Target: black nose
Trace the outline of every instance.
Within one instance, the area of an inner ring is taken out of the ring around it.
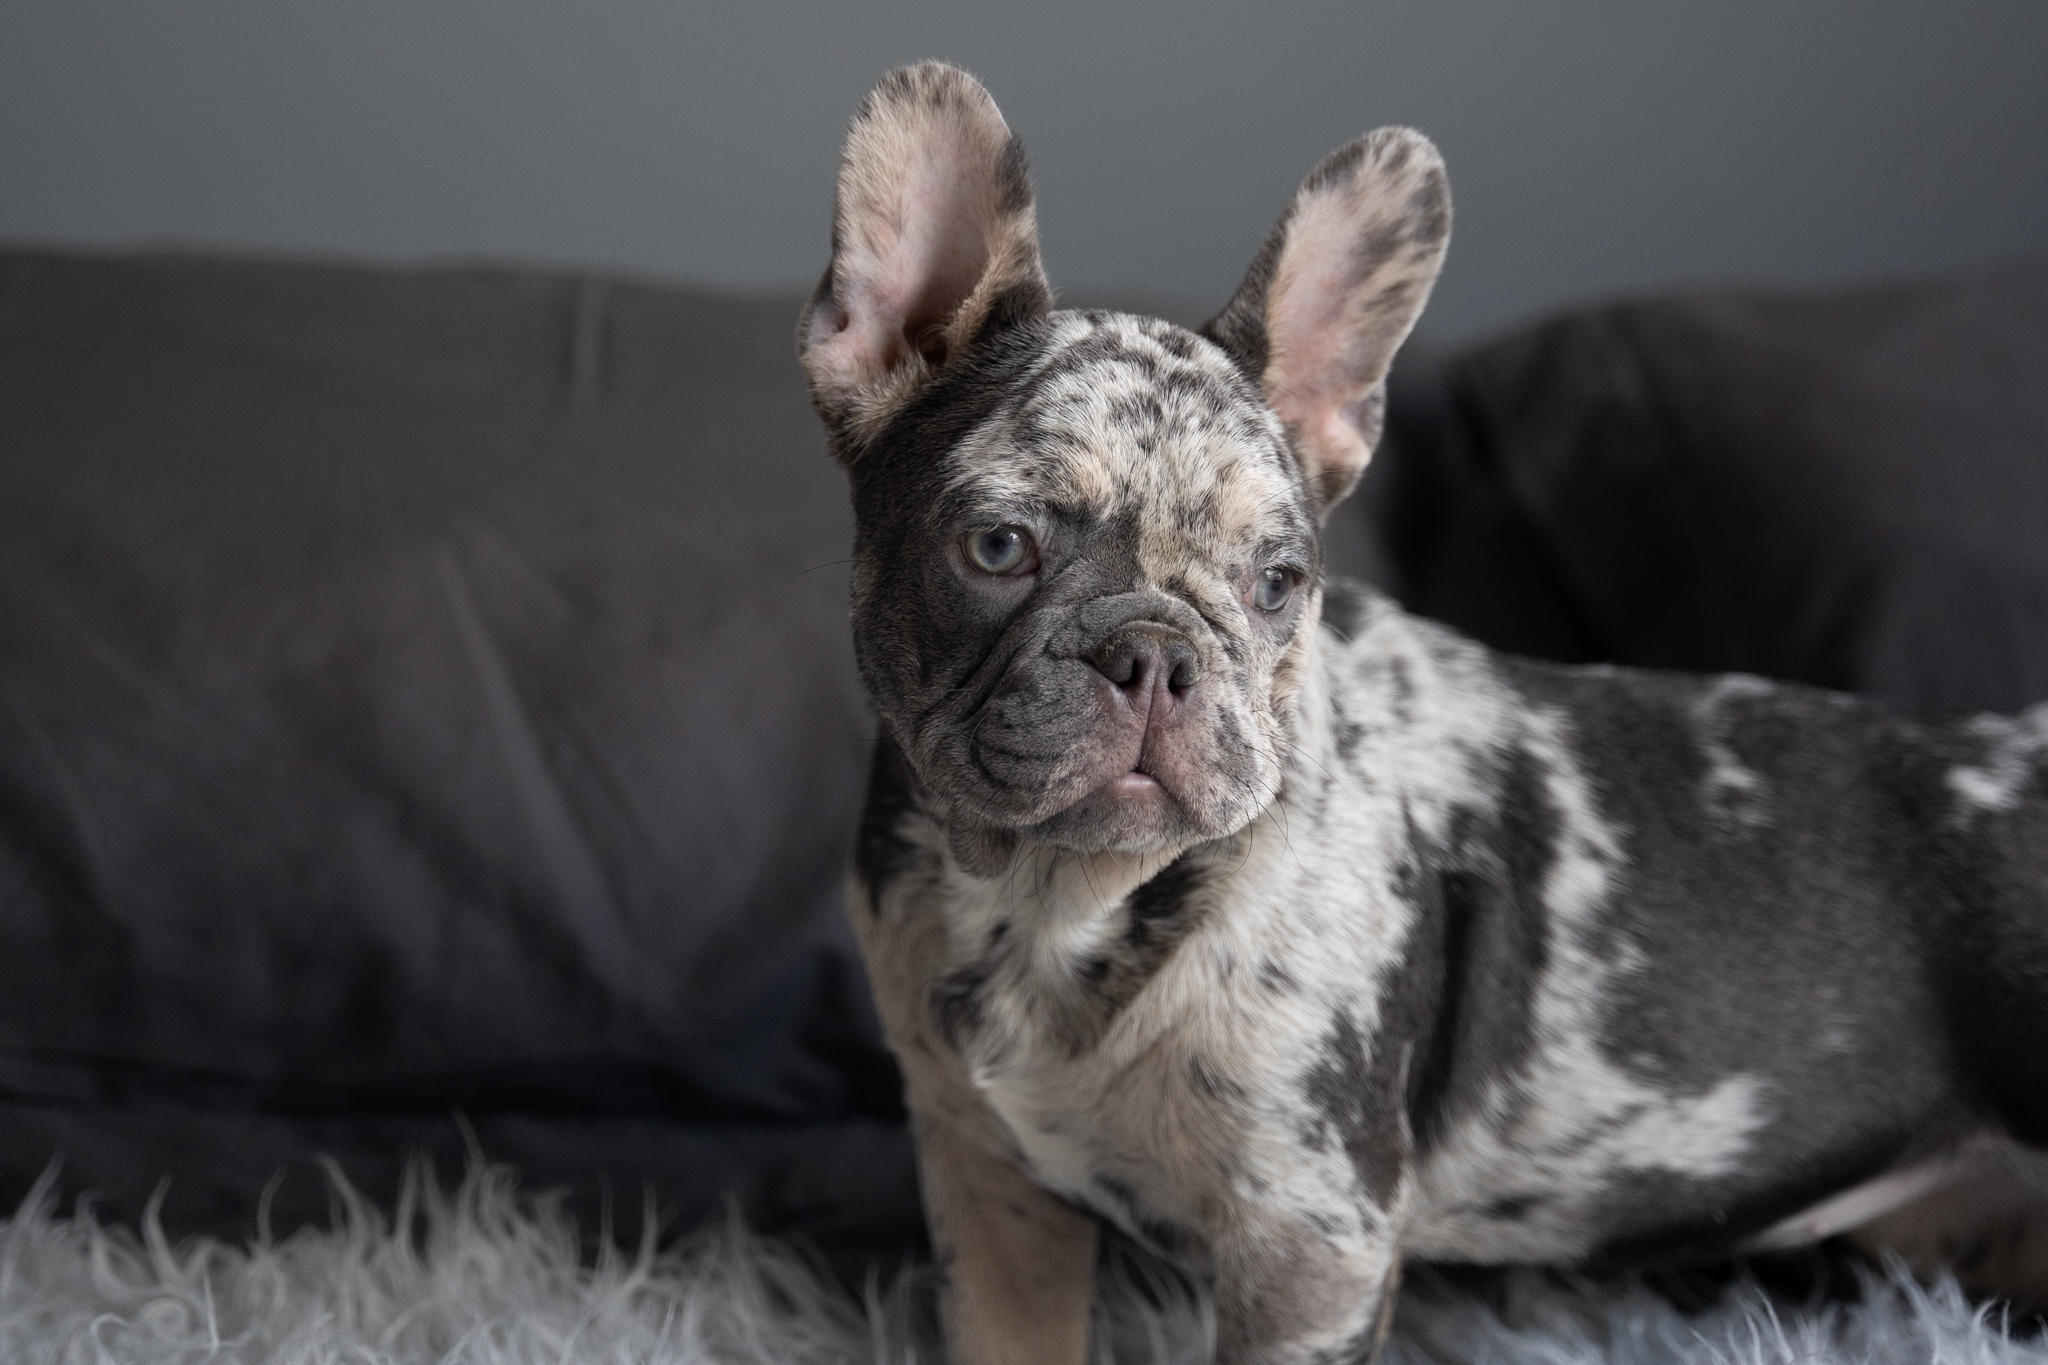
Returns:
[[[1090,657],[1091,664],[1136,703],[1163,683],[1167,701],[1178,700],[1199,681],[1200,671],[1197,655],[1189,641],[1177,631],[1145,622],[1123,627],[1102,642]]]

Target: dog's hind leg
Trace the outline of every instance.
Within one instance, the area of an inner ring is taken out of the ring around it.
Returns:
[[[1919,1198],[1858,1228],[1851,1236],[1869,1254],[1893,1253],[1923,1278],[1947,1270],[1972,1294],[2003,1298],[2021,1313],[2048,1314],[2048,1156],[1999,1142],[1983,1142],[1958,1154],[1951,1177]]]

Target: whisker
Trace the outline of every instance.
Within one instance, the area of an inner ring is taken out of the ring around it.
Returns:
[[[785,587],[801,578],[824,569],[854,563],[853,559],[849,557],[821,563],[802,570],[782,580],[776,587]]]

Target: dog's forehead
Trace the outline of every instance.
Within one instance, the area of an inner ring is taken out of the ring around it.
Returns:
[[[1153,526],[1169,519],[1209,528],[1222,537],[1239,537],[1300,520],[1299,472],[1276,417],[1217,346],[1161,320],[1124,314],[1067,312],[1054,314],[1047,344],[1010,393],[953,451],[949,470],[949,491],[983,504],[1083,507],[1104,515],[1142,508]]]

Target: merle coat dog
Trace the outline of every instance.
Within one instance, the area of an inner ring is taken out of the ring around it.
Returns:
[[[1846,696],[1761,681],[1548,665],[1496,654],[1321,573],[1320,524],[1358,478],[1378,437],[1387,369],[1438,275],[1452,216],[1442,161],[1420,134],[1385,128],[1336,151],[1307,177],[1227,306],[1199,333],[1128,314],[1056,311],[1040,264],[1023,153],[985,91],[958,69],[926,64],[887,76],[854,117],[838,182],[830,265],[800,324],[801,359],[858,512],[853,605],[858,660],[882,723],[850,897],[890,1040],[903,1064],[956,1359],[1050,1365],[1084,1356],[1098,1219],[1214,1283],[1221,1361],[1364,1360],[1384,1335],[1403,1258],[1562,1264],[1712,1254],[1837,1230],[1924,1184],[1916,1170],[1982,1132],[2048,1141],[2048,714],[1919,727]]]

